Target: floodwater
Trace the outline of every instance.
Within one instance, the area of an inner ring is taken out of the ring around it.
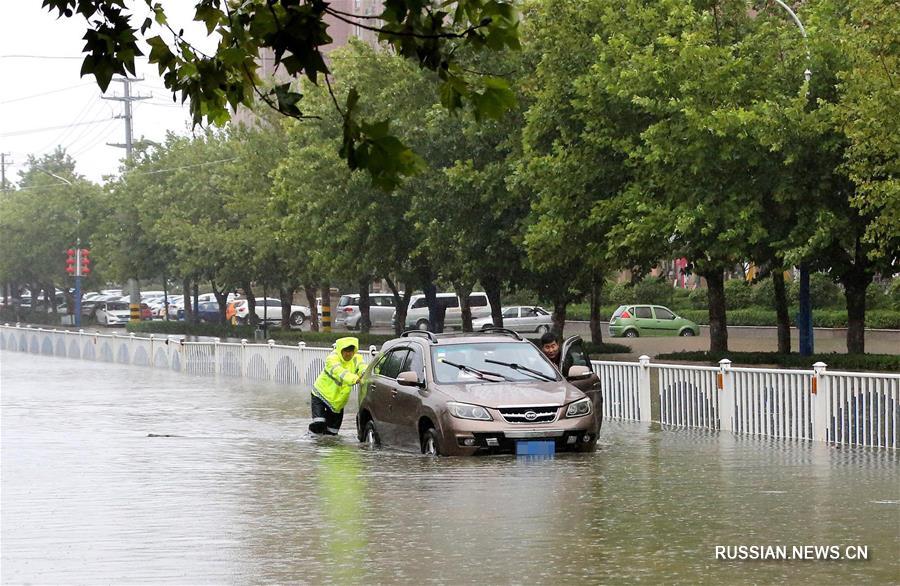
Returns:
[[[0,575],[3,584],[408,583],[752,583],[831,584],[896,583],[900,578],[900,456],[897,451],[845,448],[606,421],[598,453],[522,460],[511,456],[430,459],[420,455],[359,447],[349,413],[340,438],[319,442],[304,436],[309,419],[308,392],[292,387],[192,376],[152,369],[4,352],[0,354],[0,407],[2,411]],[[716,560],[715,546],[751,546],[825,546],[868,546],[868,560]]]

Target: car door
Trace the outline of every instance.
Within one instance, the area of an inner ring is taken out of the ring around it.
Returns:
[[[675,314],[666,308],[659,306],[653,306],[653,308],[655,319],[655,326],[660,335],[678,335],[678,325]]]
[[[520,325],[519,320],[519,307],[510,307],[503,311],[502,315],[503,319],[503,327],[517,331]]]
[[[370,297],[370,318],[372,326],[385,326],[390,325],[394,310],[393,301],[393,296],[388,296],[378,295]]]
[[[476,318],[486,317],[491,315],[491,308],[485,293],[474,293],[469,296],[469,305],[473,319]]]
[[[418,450],[420,446],[420,440],[418,430],[418,419],[421,412],[423,386],[426,380],[422,350],[415,346],[411,346],[400,369],[400,373],[410,371],[415,373],[422,386],[403,385],[395,380],[393,384],[392,399],[390,413],[397,435],[398,443],[407,448]]]
[[[634,309],[635,324],[638,329],[641,336],[652,336],[657,335],[658,330],[654,326],[655,319],[654,319],[651,307],[644,305],[636,305]]]
[[[573,336],[564,340],[561,350],[564,377],[567,373],[572,366],[585,366],[595,371],[587,353],[584,348],[584,343],[580,336]],[[603,400],[599,376],[594,373],[589,378],[578,380],[567,380],[574,386],[590,397],[594,408],[595,417],[602,421]]]
[[[539,321],[540,317],[536,307],[520,307],[520,316],[519,321],[521,330],[528,332],[535,332],[540,325]]]
[[[402,436],[398,429],[398,420],[393,411],[393,402],[398,393],[399,384],[396,379],[405,363],[409,349],[406,345],[389,350],[373,371],[373,376],[369,384],[368,394],[369,392],[368,404],[382,442],[391,445],[402,445]]]

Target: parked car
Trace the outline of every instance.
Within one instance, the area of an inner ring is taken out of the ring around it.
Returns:
[[[514,306],[502,308],[503,328],[519,332],[531,332],[544,333],[550,331],[552,324],[551,314],[541,307],[531,306]],[[477,330],[493,327],[493,318],[489,316],[473,320],[473,329]]]
[[[116,325],[125,325],[130,319],[130,311],[128,302],[116,301],[104,301],[98,303],[94,309],[94,315],[98,324],[107,326]]]
[[[223,323],[224,319],[222,316],[217,302],[199,302],[197,312],[199,321],[202,323]],[[177,310],[177,320],[185,320],[185,310],[181,308]]]
[[[358,328],[362,315],[359,305],[360,294],[349,294],[341,296],[334,314],[334,325],[339,326],[344,326],[351,330]],[[391,326],[395,309],[394,298],[392,294],[376,293],[369,293],[369,309],[371,326]]]
[[[422,330],[429,330],[431,326],[429,319],[429,312],[426,299],[424,294],[416,294],[411,296],[404,327]],[[444,324],[445,328],[462,328],[462,316],[459,297],[454,293],[436,293],[438,303],[446,307]],[[491,308],[486,293],[482,292],[472,292],[469,297],[469,304],[473,320],[491,315]]]
[[[570,383],[595,377],[589,367],[581,364],[570,365],[566,379],[537,347],[514,332],[500,329],[463,335],[438,335],[412,330],[384,344],[380,353],[368,367],[360,382],[357,428],[358,439],[372,446],[381,444],[412,449],[430,455],[469,455],[483,453],[515,451],[517,442],[532,440],[552,441],[556,450],[594,451],[602,421],[602,396],[594,383],[583,392]]]
[[[255,312],[261,323],[264,319],[269,323],[277,323],[281,321],[282,316],[281,299],[269,298],[257,298],[255,301]],[[249,302],[245,299],[239,299],[234,301],[234,314],[232,318],[232,323],[237,324],[248,323],[249,311]],[[293,327],[300,327],[308,318],[310,314],[310,310],[307,306],[299,305],[291,305],[290,324]]]
[[[623,305],[618,307],[611,317],[609,327],[609,336],[616,337],[663,336],[667,335],[690,336],[700,335],[700,328],[695,322],[679,316],[666,307],[654,305]]]

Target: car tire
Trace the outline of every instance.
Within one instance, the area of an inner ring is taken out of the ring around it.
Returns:
[[[580,453],[587,453],[596,452],[598,445],[597,438],[594,438],[594,440],[588,443],[581,443],[576,447],[576,451]]]
[[[639,333],[635,330],[632,329],[627,331],[622,335],[627,338],[635,338],[639,337]]]
[[[679,335],[683,337],[692,337],[695,335],[692,329],[684,329]]]
[[[305,321],[306,317],[303,313],[298,311],[291,314],[290,317],[290,325],[294,327],[301,327]]]
[[[428,320],[422,319],[423,320],[419,320],[416,324],[416,329],[420,330],[421,331],[428,331],[430,325]]]
[[[544,334],[550,331],[550,327],[546,325],[540,325],[536,330],[536,332],[540,334]]]
[[[363,444],[364,442],[368,448],[375,448],[381,445],[380,437],[373,421],[369,420],[364,427],[363,436]]]
[[[429,428],[422,434],[421,441],[421,445],[422,453],[427,456],[436,457],[444,455],[441,449],[439,436],[434,428]]]

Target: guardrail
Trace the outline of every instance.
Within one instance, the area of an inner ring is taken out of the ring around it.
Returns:
[[[594,361],[593,366],[602,383],[604,418],[661,423],[673,427],[695,427],[761,436],[889,448],[900,448],[900,375],[868,373],[830,372],[824,363],[815,363],[813,370],[793,370],[732,367],[730,360],[723,359],[717,367],[652,363],[648,356],[642,356],[637,363]],[[5,325],[0,326],[0,348],[41,354],[170,369],[191,374],[233,376],[310,387],[322,369],[330,348],[311,348],[300,342],[296,347],[277,345],[271,340],[266,344],[211,342],[189,342],[179,338],[109,334]],[[374,356],[375,347],[361,353],[366,363]]]

